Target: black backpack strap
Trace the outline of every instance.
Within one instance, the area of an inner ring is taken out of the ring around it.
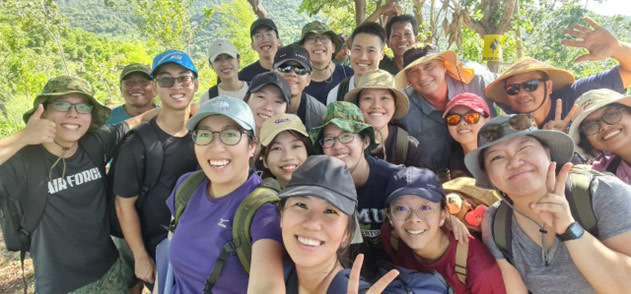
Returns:
[[[398,127],[397,128],[397,132],[395,144],[395,156],[396,164],[403,164],[405,163],[407,159],[408,147],[408,137],[409,135],[407,131],[402,128]]]
[[[350,80],[352,77],[350,77],[343,80],[339,83],[338,90],[337,94],[336,101],[344,101],[344,96],[349,92],[349,88]]]
[[[211,87],[210,87],[208,91],[209,97],[209,99],[215,98],[215,97],[219,96],[218,90],[218,86],[216,85]]]
[[[138,209],[142,208],[147,197],[148,192],[152,190],[156,185],[162,169],[164,153],[163,149],[163,145],[158,136],[158,131],[152,122],[144,122],[136,126],[132,131],[140,138],[145,150],[145,169],[143,182],[136,202],[136,206]]]
[[[616,155],[610,164],[608,165],[606,170],[611,173],[615,175],[616,175],[617,169],[621,162],[621,157]]]
[[[511,228],[512,224],[512,210],[503,200],[498,207],[492,221],[492,235],[495,243],[498,248],[502,253],[506,259],[509,263],[513,264],[512,249],[512,232]]]

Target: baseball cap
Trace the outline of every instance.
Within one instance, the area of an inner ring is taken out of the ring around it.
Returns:
[[[156,56],[153,60],[153,64],[151,74],[151,76],[155,78],[155,76],[159,67],[167,63],[174,63],[179,65],[183,67],[188,70],[192,71],[195,77],[198,75],[197,70],[194,64],[190,58],[187,54],[181,51],[177,50],[168,50]]]
[[[468,108],[476,112],[485,114],[487,116],[491,115],[486,101],[483,98],[473,93],[468,92],[464,92],[457,95],[451,100],[447,104],[446,108],[443,114],[443,119],[448,114],[450,110],[458,106],[463,106]]]
[[[248,93],[254,93],[260,91],[264,86],[269,85],[273,85],[279,88],[286,102],[290,105],[291,96],[291,92],[290,88],[288,84],[278,73],[274,72],[266,72],[255,75],[252,80],[248,89]]]
[[[276,53],[274,60],[274,69],[285,63],[289,61],[294,61],[298,63],[310,72],[312,71],[312,65],[310,60],[310,56],[307,50],[300,46],[295,44],[293,44],[280,48]]]
[[[131,63],[126,66],[123,69],[120,76],[120,81],[122,82],[126,77],[132,73],[136,73],[136,72],[144,74],[150,79],[151,79],[151,68],[147,65],[139,63]]]
[[[270,29],[275,31],[277,36],[278,36],[278,30],[275,24],[271,19],[263,18],[259,18],[251,24],[250,29],[250,39],[254,35],[257,29],[262,26],[268,27]]]
[[[239,54],[235,46],[229,41],[225,39],[220,39],[213,42],[209,48],[208,52],[209,56],[209,60],[211,63],[214,62],[217,57],[221,54],[226,54],[234,58],[238,58]]]
[[[291,130],[295,131],[299,133],[307,138],[309,138],[306,128],[299,117],[293,114],[284,113],[275,115],[266,120],[262,125],[260,129],[260,137],[262,146],[267,147],[274,139],[277,135],[284,131]]]
[[[413,195],[418,196],[435,203],[439,203],[445,196],[445,193],[442,187],[442,185],[435,173],[428,169],[415,167],[407,167],[400,170],[390,177],[386,188],[386,205],[388,205],[398,198],[404,195]]]
[[[254,136],[256,136],[255,131],[255,124],[254,117],[248,105],[243,100],[224,95],[220,95],[203,103],[197,113],[190,118],[186,124],[186,128],[190,131],[194,130],[199,122],[208,116],[217,115],[223,115],[231,119],[244,129],[252,131]]]

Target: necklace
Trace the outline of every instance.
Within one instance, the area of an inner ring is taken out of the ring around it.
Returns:
[[[331,83],[333,79],[333,71],[330,66],[331,66],[332,63],[330,59],[329,62],[326,66],[322,68],[318,68],[314,66],[313,67],[314,70],[320,72],[327,70],[328,70],[328,76],[323,82],[327,83]]]

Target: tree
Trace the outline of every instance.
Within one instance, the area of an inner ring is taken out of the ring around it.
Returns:
[[[267,12],[260,1],[261,0],[248,0],[248,2],[251,6],[254,12],[257,16],[259,18],[269,18]]]

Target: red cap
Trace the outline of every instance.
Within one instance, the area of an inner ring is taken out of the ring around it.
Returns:
[[[457,106],[463,106],[471,109],[476,112],[483,113],[488,116],[490,115],[490,111],[486,102],[483,98],[473,93],[466,92],[457,95],[451,100],[449,101],[443,114],[443,119],[450,110]]]

